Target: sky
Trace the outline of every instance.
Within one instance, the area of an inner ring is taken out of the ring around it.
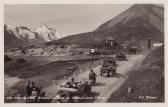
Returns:
[[[109,20],[113,18],[131,6],[131,4],[115,4],[117,5],[111,4],[38,4],[40,5],[35,4],[33,5],[5,5],[4,14],[4,23],[7,24],[14,26],[22,26],[35,27],[39,27],[45,24],[49,26],[55,26],[58,32],[68,35],[76,34],[80,33],[87,32],[94,30],[100,25]]]

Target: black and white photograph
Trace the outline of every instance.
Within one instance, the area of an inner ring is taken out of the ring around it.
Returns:
[[[165,70],[164,49],[165,45],[164,40],[165,36],[164,27],[164,4],[151,3],[145,4],[136,3],[134,4],[42,4],[5,4],[4,7],[4,87],[4,103],[165,103]]]

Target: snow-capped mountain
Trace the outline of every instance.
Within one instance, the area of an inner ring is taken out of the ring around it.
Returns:
[[[36,28],[32,28],[24,26],[15,27],[10,25],[5,25],[4,28],[4,34],[5,42],[5,46],[19,46],[21,45],[26,46],[42,44],[48,42],[62,38],[66,36],[66,35],[63,34],[57,31],[55,27],[50,27],[46,25],[44,25],[41,27]]]

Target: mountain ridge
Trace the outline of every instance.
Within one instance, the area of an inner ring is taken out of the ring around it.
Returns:
[[[101,42],[105,41],[106,38],[108,38],[108,36],[112,36],[115,39],[120,43],[131,42],[132,40],[132,44],[135,44],[140,46],[141,47],[146,47],[142,45],[146,42],[146,41],[149,36],[151,36],[153,41],[159,41],[163,42],[164,38],[164,9],[161,7],[156,6],[152,4],[136,4],[132,6],[112,19],[109,20],[103,24],[99,26],[93,31],[88,32],[74,35],[71,35],[64,38],[60,39],[54,42],[72,43],[89,44],[87,43]]]

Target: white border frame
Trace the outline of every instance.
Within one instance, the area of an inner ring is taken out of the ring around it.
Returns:
[[[167,57],[166,55],[168,55],[167,50],[168,42],[167,43],[168,40],[166,36],[167,36],[167,26],[168,24],[166,19],[168,18],[167,13],[167,1],[165,0],[1,0],[0,3],[0,60],[1,65],[0,68],[0,106],[2,107],[7,106],[19,106],[23,107],[23,106],[27,107],[34,106],[42,106],[40,107],[47,106],[71,106],[75,107],[84,106],[115,106],[120,107],[124,106],[133,107],[143,107],[141,106],[148,107],[150,106],[155,107],[159,107],[157,106],[164,107],[168,106],[167,102],[167,98],[168,92],[167,94],[168,86],[167,88],[168,82],[168,77],[167,68],[168,70],[167,62],[168,56]],[[4,35],[4,26],[4,5],[7,4],[137,4],[152,4],[150,3],[158,4],[164,4],[164,8],[165,16],[164,20],[165,26],[164,28],[165,34],[164,40],[165,42],[165,103],[91,103],[73,104],[60,104],[56,103],[38,104],[4,104]]]

